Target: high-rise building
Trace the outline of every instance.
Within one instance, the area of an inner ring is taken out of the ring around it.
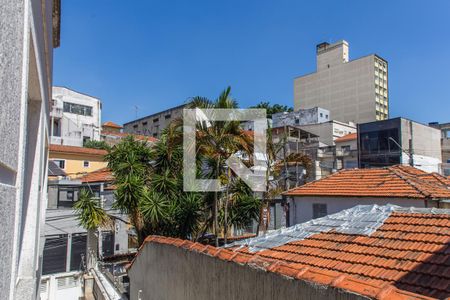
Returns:
[[[343,40],[333,44],[323,43],[316,46],[317,62],[317,72],[294,78],[294,106],[295,110],[319,107],[329,110],[334,120],[345,122],[361,123],[389,119],[388,80],[388,62],[377,55],[373,54],[349,61],[349,44]]]

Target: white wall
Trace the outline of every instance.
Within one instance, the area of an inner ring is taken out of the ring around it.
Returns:
[[[77,92],[64,87],[53,87],[53,100],[55,100],[55,106],[61,109],[63,109],[64,102],[68,102],[92,107],[92,116],[85,116],[72,113],[64,112],[61,121],[61,138],[59,142],[58,139],[53,138],[53,143],[58,143],[65,145],[76,146],[83,146],[83,137],[88,137],[92,140],[100,141],[101,121],[101,104],[100,99]]]
[[[333,214],[346,209],[359,205],[369,205],[374,204],[381,205],[392,204],[407,207],[424,207],[425,205],[424,200],[400,198],[382,198],[360,197],[314,197],[293,197],[294,201],[292,198],[288,197],[290,208],[290,226],[311,220],[313,216],[313,210],[312,205],[315,203],[327,205],[327,214]]]

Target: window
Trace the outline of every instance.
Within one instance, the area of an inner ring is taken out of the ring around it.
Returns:
[[[328,115],[325,115],[325,118],[328,119]]]
[[[322,204],[314,203],[313,206],[313,219],[319,218],[323,217],[327,215],[327,206],[326,204]]]
[[[159,121],[159,118],[154,118],[153,121],[155,123]]]
[[[148,122],[146,121],[142,123],[143,126],[147,126]]]
[[[115,249],[117,252],[120,248],[120,245],[118,244],[115,245]]]
[[[60,169],[64,169],[65,167],[65,160],[52,160]]]
[[[450,139],[450,130],[446,130],[445,133],[445,137],[448,139]]]
[[[90,162],[88,161],[84,161],[83,164],[84,167],[86,168],[90,166]]]
[[[138,125],[136,124],[132,126],[134,127],[132,128],[137,129],[138,127]]]
[[[323,117],[323,113],[320,113],[320,117]]]
[[[165,117],[165,119],[167,119],[171,118],[171,114],[166,114]]]
[[[92,116],[92,107],[79,104],[72,103],[68,102],[64,102],[63,107],[63,111],[66,112],[80,115],[87,116]]]

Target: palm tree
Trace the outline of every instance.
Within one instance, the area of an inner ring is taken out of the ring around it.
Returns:
[[[212,122],[199,122],[197,126],[197,135],[198,147],[197,152],[205,158],[204,160],[208,166],[206,176],[212,178],[220,178],[225,176],[225,161],[232,154],[240,150],[248,152],[252,145],[248,137],[240,127],[240,121],[214,121]],[[238,108],[237,102],[230,97],[231,88],[227,87],[214,102],[204,97],[193,97],[189,105],[190,108],[210,109],[234,109]],[[218,225],[219,203],[219,194],[216,190],[214,193],[212,214],[213,222],[213,228],[215,236],[215,243],[218,247],[219,223]],[[225,199],[225,206],[228,206],[228,199]]]

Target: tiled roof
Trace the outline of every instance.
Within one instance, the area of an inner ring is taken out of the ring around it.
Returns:
[[[104,168],[88,173],[79,179],[84,183],[101,182],[110,182],[114,180],[114,176],[109,168]]]
[[[108,127],[120,129],[123,128],[123,127],[111,121],[108,121],[104,123],[103,124],[102,126],[104,127]]]
[[[295,279],[308,281],[324,286],[339,288],[376,299],[414,299],[445,298],[450,296],[450,210],[421,209],[416,212],[403,210],[391,213],[377,230],[370,235],[344,233],[335,231],[320,232],[303,239],[288,242],[282,245],[257,252],[250,252],[248,247],[217,248],[178,239],[155,236],[147,237],[146,242],[173,245],[228,261],[261,269]]]
[[[345,142],[355,140],[357,139],[357,133],[351,133],[336,139],[335,142]]]
[[[427,173],[421,170],[408,166],[403,166],[399,165],[390,167],[373,169],[351,169],[343,170],[324,178],[287,191],[283,195],[296,196],[334,196],[357,197],[376,197],[428,199],[450,199],[450,183],[449,179],[436,173]]]
[[[158,141],[158,139],[154,137],[150,136],[140,135],[130,133],[116,132],[102,131],[102,133],[101,134],[105,136],[110,136],[119,138],[123,138],[127,136],[132,136],[137,140],[152,142],[154,142]]]
[[[103,156],[107,154],[108,153],[106,150],[90,148],[82,147],[71,146],[61,145],[50,144],[49,149],[50,152],[64,153],[77,154],[82,154],[99,155]]]

